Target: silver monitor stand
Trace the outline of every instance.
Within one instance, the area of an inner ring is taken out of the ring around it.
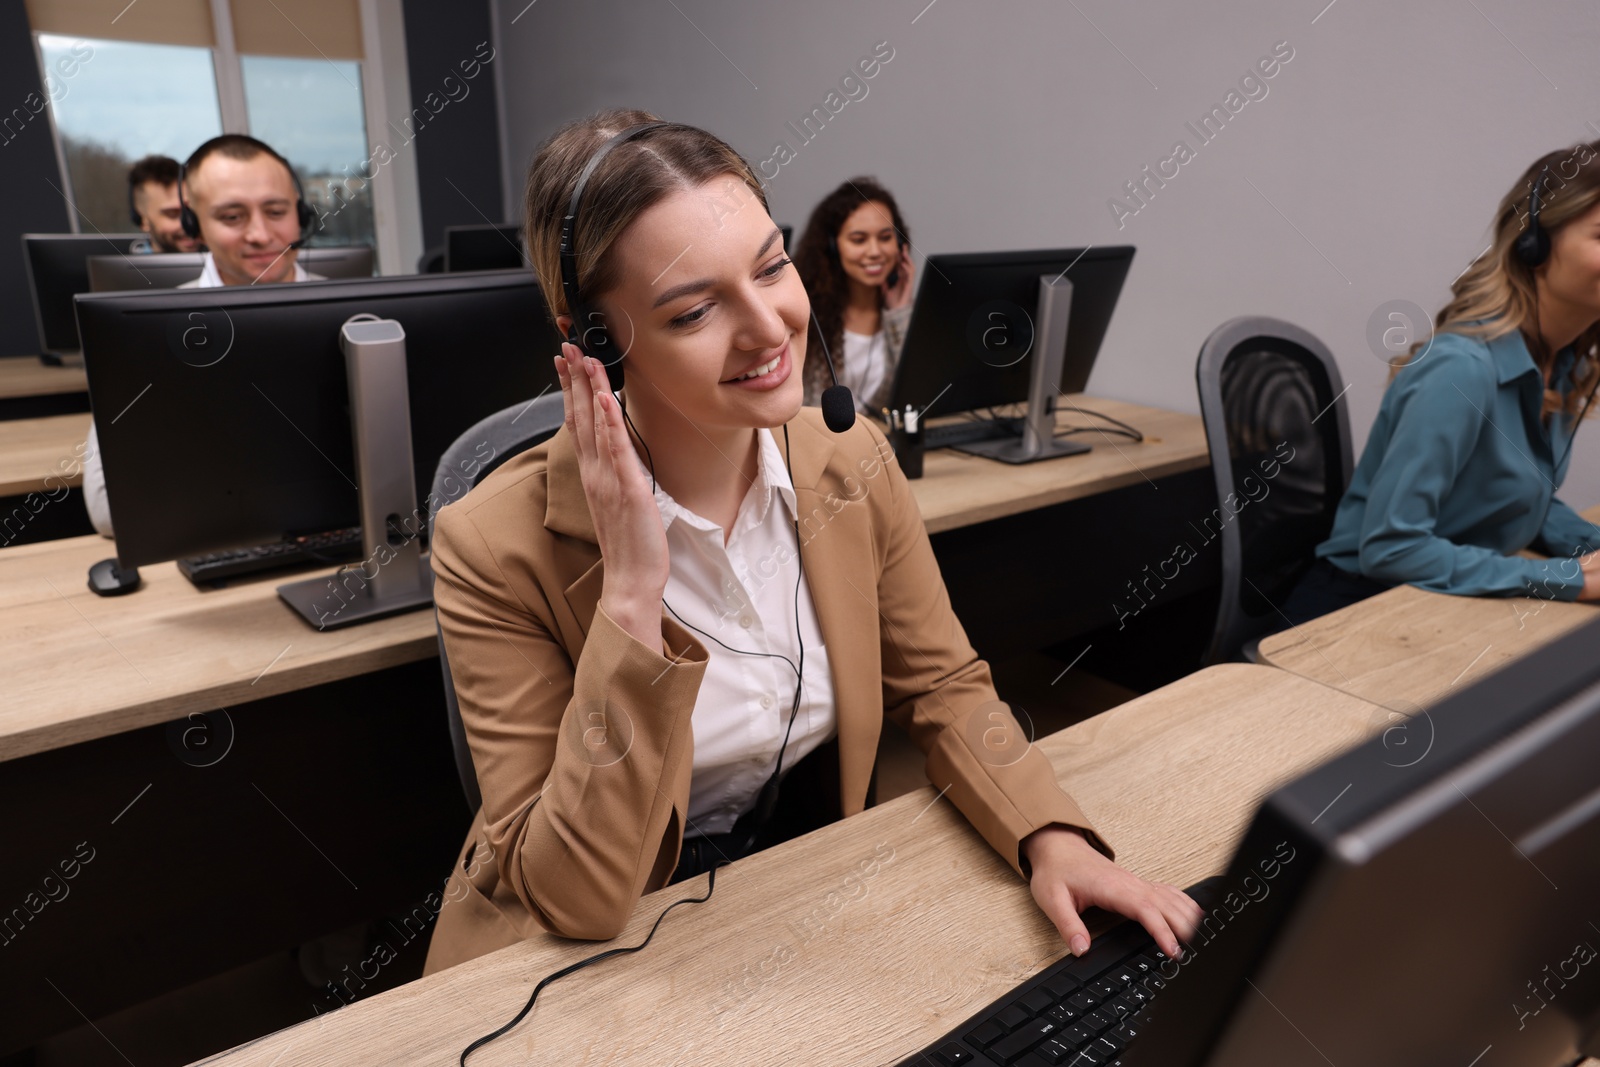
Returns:
[[[1069,325],[1072,282],[1063,276],[1040,275],[1033,358],[1028,398],[1028,410],[1021,438],[973,442],[955,446],[961,451],[1012,464],[1019,464],[1090,451],[1089,445],[1055,438],[1055,414]]]
[[[358,316],[346,322],[341,329],[341,347],[345,355],[363,535],[363,560],[332,575],[279,585],[279,596],[318,630],[335,628],[425,606],[432,602],[432,572],[417,535],[426,522],[419,517],[414,486],[404,330],[397,321]]]

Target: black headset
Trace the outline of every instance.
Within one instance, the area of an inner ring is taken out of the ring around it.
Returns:
[[[130,182],[128,186],[127,195],[129,212],[132,223],[136,228],[143,228],[143,217],[136,205],[135,198],[135,186]],[[181,198],[181,180],[180,182],[180,200]]]
[[[1514,254],[1521,263],[1530,269],[1537,268],[1549,257],[1551,245],[1549,235],[1539,222],[1540,204],[1540,186],[1548,179],[1549,167],[1547,163],[1535,179],[1530,192],[1529,207],[1526,228],[1516,239],[1513,245]]]
[[[611,150],[650,131],[662,128],[694,129],[679,123],[657,121],[634,125],[624,129],[607,140],[591,155],[575,183],[561,227],[559,258],[562,284],[571,320],[566,340],[585,354],[600,361],[605,368],[612,392],[619,392],[624,386],[623,350],[617,349],[604,324],[601,313],[590,308],[581,297],[576,250],[576,224],[587,182]],[[825,424],[834,432],[841,433],[851,428],[855,419],[855,404],[849,389],[839,384],[833,361],[824,341],[822,346],[833,385],[824,391],[821,401]]]
[[[187,236],[198,239],[202,237],[200,221],[185,199],[183,192],[188,166],[196,165],[214,150],[216,143],[224,138],[245,140],[280,163],[288,170],[296,192],[295,210],[301,234],[289,247],[302,248],[313,232],[317,217],[316,212],[307,202],[301,182],[293,167],[286,159],[264,142],[241,134],[224,134],[201,145],[180,168],[178,187],[181,228]],[[140,221],[135,212],[135,224]],[[130,188],[130,208],[132,203]]]

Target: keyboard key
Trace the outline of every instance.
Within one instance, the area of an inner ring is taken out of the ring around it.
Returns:
[[[1097,1034],[1112,1027],[1117,1021],[1115,1017],[1107,1014],[1104,1010],[1104,1004],[1101,1007],[1085,1015],[1081,1021],[1082,1025]]]
[[[1066,1005],[1057,1005],[1045,1013],[1044,1017],[1049,1019],[1061,1027],[1068,1026],[1080,1020],[1086,1012]]]
[[[1111,971],[1106,977],[1120,987],[1126,987],[1137,981],[1142,972],[1125,963]]]
[[[1034,1016],[1042,1015],[1057,1003],[1060,998],[1052,996],[1041,987],[1033,990],[1018,999],[1017,1003]]]
[[[1096,1010],[1108,1016],[1115,1022],[1121,1022],[1131,1015],[1137,1010],[1137,1006],[1128,1000],[1127,996],[1124,994],[1112,1000],[1102,1003]]]
[[[1095,1035],[1090,1029],[1079,1023],[1068,1027],[1061,1031],[1062,1037],[1061,1039],[1076,1049],[1086,1045],[1093,1040]]]
[[[1103,1054],[1108,1060],[1116,1057],[1121,1051],[1120,1046],[1105,1036],[1100,1036],[1088,1047]]]
[[[1113,1030],[1109,1036],[1114,1040],[1125,1046],[1135,1038],[1143,1029],[1142,1023],[1134,1023],[1130,1022],[1122,1025]]]
[[[1065,1061],[1058,1067],[1098,1067],[1108,1062],[1107,1057],[1096,1050],[1087,1047],[1075,1051],[1072,1057]]]
[[[1031,1017],[1027,1011],[1016,1004],[1012,1004],[1003,1009],[991,1018],[996,1023],[1004,1030],[1009,1033],[1028,1023]]]
[[[1156,962],[1149,954],[1141,954],[1129,962],[1129,966],[1143,974],[1148,974],[1155,973],[1157,966]]]
[[[1093,1009],[1101,999],[1087,990],[1082,990],[1069,996],[1064,1002],[1069,1006],[1085,1012]]]
[[[993,1021],[986,1021],[964,1036],[965,1040],[970,1044],[982,1049],[986,1049],[1005,1035],[1005,1031]]]
[[[1074,992],[1081,988],[1081,983],[1075,978],[1068,974],[1062,973],[1051,978],[1044,982],[1041,987],[1046,990],[1058,1001],[1064,1000]]]
[[[1052,1065],[1057,1065],[1068,1059],[1074,1055],[1075,1049],[1062,1041],[1059,1036],[1043,1043],[1034,1050],[1032,1055],[1037,1057]]]
[[[1048,1020],[1036,1020],[1004,1038],[988,1049],[989,1056],[1007,1067],[1015,1063],[1027,1052],[1044,1040],[1054,1035],[1057,1029],[1056,1025]]]
[[[963,1065],[972,1063],[975,1057],[971,1052],[953,1042],[947,1044],[939,1049],[933,1054],[936,1061],[943,1067],[959,1067]]]
[[[1085,988],[1101,1000],[1109,999],[1117,995],[1123,987],[1107,978],[1103,977],[1087,983]]]

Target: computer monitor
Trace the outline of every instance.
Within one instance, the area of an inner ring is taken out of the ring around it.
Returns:
[[[134,256],[89,256],[88,261],[89,292],[108,292],[176,288],[199,277],[204,265],[204,253],[165,253]],[[373,275],[374,255],[370,245],[304,248],[298,252],[298,263],[308,271],[329,278],[365,278]]]
[[[1041,388],[1051,402],[1059,394],[1084,391],[1135,251],[1131,245],[1088,248],[931,255],[921,271],[913,312],[891,391],[891,408],[901,410],[908,405],[926,417],[1027,402],[1038,356],[1060,361],[1059,374],[1047,373]]]
[[[340,340],[342,324],[360,312],[398,321],[405,333],[414,487],[419,505],[426,500],[438,459],[459,434],[487,415],[558,386],[552,359],[561,343],[531,272],[521,270],[465,276],[423,275],[268,286],[94,294],[78,298],[89,390],[114,527],[118,562],[123,568],[359,525],[349,392]]]
[[[484,225],[451,226],[445,228],[445,272],[479,271],[524,268],[528,266],[523,247],[522,227],[513,223]]]
[[[148,242],[148,236],[142,233],[108,234],[23,234],[22,241],[41,354],[46,362],[59,363],[62,358],[77,356],[81,350],[73,308],[73,295],[91,290],[86,259],[95,255],[135,258],[132,250],[138,242]]]
[[[1600,619],[1424,710],[1383,716],[1379,735],[1275,791],[1262,803],[1225,876],[1225,902],[1212,910],[1179,962],[1162,965],[1168,984],[1154,999],[1146,1025],[1122,1055],[1126,1067],[1242,1067],[1263,1064],[1332,1064],[1377,1067],[1449,1064],[1471,1067],[1555,1067],[1600,1054],[1600,661]]]

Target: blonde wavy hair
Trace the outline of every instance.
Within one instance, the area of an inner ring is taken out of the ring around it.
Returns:
[[[1546,350],[1538,322],[1537,278],[1540,268],[1529,268],[1517,257],[1513,245],[1527,227],[1527,210],[1534,183],[1548,167],[1540,192],[1540,224],[1554,241],[1558,231],[1600,203],[1600,140],[1550,152],[1536,160],[1499,202],[1492,243],[1452,285],[1452,299],[1436,314],[1435,333],[1453,332],[1490,340],[1521,329],[1540,372],[1547,378],[1556,354]],[[1583,359],[1574,368],[1575,387],[1563,396],[1547,384],[1544,393],[1543,413],[1547,415],[1559,409],[1573,414],[1600,379],[1600,326],[1599,322],[1585,329],[1574,342],[1575,353]],[[1393,373],[1410,361],[1427,341],[1417,341]]]

